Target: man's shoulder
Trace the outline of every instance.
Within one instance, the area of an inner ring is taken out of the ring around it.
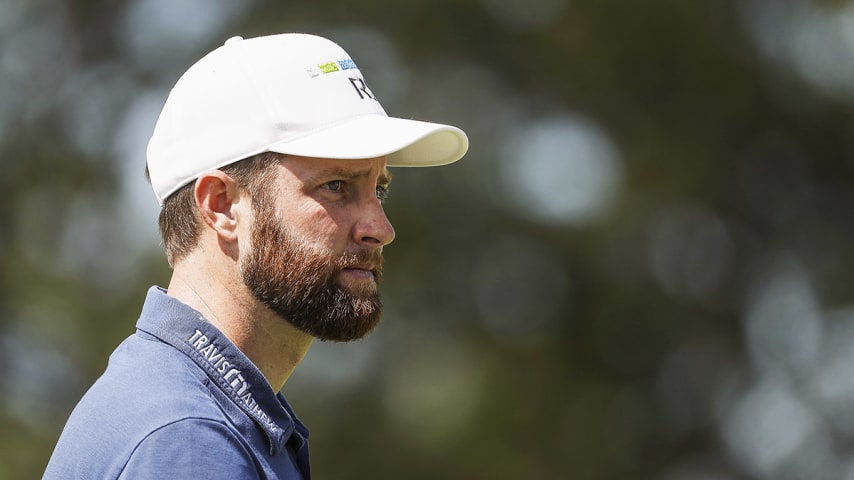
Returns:
[[[212,417],[216,420],[223,415],[212,394],[209,378],[191,359],[173,347],[143,334],[137,333],[124,341],[111,355],[107,369],[80,402],[78,409],[91,409],[93,414],[102,417],[138,417],[138,424],[155,424],[168,423],[186,417]]]
[[[259,467],[257,458],[232,425],[222,421],[203,417],[182,417],[158,426],[117,436],[107,430],[116,428],[116,424],[111,423],[89,430],[86,435],[74,435],[61,439],[45,472],[44,479],[89,478],[172,478],[198,478],[199,473],[208,470],[212,475],[202,474],[202,477],[241,478],[257,478]]]
[[[223,415],[211,393],[211,385],[205,373],[184,354],[167,344],[137,333],[124,341],[112,354],[106,370],[83,397],[72,414],[70,422],[85,423],[91,427],[113,423],[121,424],[130,429],[141,430],[140,434],[186,417],[220,419]]]
[[[183,354],[167,344],[136,334],[125,340],[112,354],[106,371],[92,386],[73,411],[60,438],[51,463],[57,465],[69,464],[79,465],[79,460],[96,452],[110,452],[109,457],[92,463],[113,470],[124,468],[123,464],[143,442],[168,448],[163,442],[176,432],[207,432],[227,437],[234,430],[216,399],[206,375]]]

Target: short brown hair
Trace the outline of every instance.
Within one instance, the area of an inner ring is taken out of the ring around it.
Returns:
[[[202,220],[196,205],[193,193],[195,182],[191,182],[166,198],[159,214],[159,229],[169,265],[174,267],[175,263],[187,256],[197,245],[202,226]],[[232,177],[240,188],[246,191],[254,207],[265,202],[267,193],[274,183],[275,173],[274,166],[279,164],[280,154],[272,152],[264,152],[226,166],[220,170]],[[148,178],[148,170],[146,166],[146,175]]]

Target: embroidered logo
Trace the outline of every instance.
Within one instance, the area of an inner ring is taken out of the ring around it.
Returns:
[[[213,368],[216,373],[231,387],[233,396],[240,400],[253,414],[269,428],[274,431],[280,429],[262,409],[253,397],[252,392],[252,387],[239,370],[223,354],[220,348],[213,343],[197,328],[187,341]]]
[[[358,68],[352,59],[342,59],[344,60],[332,61],[307,67],[306,70],[310,77],[316,77],[324,74],[341,71],[354,69]]]

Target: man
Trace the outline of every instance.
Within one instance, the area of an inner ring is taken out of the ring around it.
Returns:
[[[469,144],[464,133],[455,127],[388,117],[347,52],[329,40],[305,34],[285,34],[251,39],[233,38],[197,62],[180,78],[167,99],[147,149],[147,173],[161,207],[160,230],[173,273],[168,289],[150,288],[135,332],[112,355],[106,371],[75,408],[58,442],[44,477],[49,479],[168,478],[310,478],[306,431],[280,391],[314,339],[346,342],[364,336],[379,322],[381,304],[377,286],[382,270],[382,248],[395,237],[382,206],[391,178],[387,166],[426,166],[452,163],[463,156]]]

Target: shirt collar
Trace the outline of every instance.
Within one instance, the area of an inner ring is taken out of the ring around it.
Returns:
[[[197,311],[169,295],[160,287],[151,287],[148,292],[137,327],[179,350],[195,362],[222,391],[264,431],[270,443],[270,453],[274,455],[282,450],[289,440],[293,440],[300,447],[308,435],[307,429],[296,418],[290,406],[281,394],[276,394],[258,369],[227,337],[209,322]]]

